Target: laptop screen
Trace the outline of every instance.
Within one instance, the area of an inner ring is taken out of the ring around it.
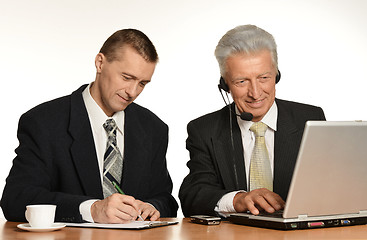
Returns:
[[[340,122],[324,121],[308,121],[306,124],[300,148],[283,215],[286,218],[294,218],[300,215],[317,216],[358,213],[362,210],[367,210],[367,122],[357,121]]]

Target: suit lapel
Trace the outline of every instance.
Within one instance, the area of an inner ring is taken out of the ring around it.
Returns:
[[[150,167],[145,167],[146,164],[150,162],[146,159],[148,156],[147,152],[146,133],[142,127],[139,118],[137,114],[137,109],[134,102],[125,109],[124,143],[124,152],[123,167],[122,182],[121,186],[125,193],[129,195],[137,196],[139,191],[140,182],[143,178],[139,175],[144,173],[140,171],[143,169],[150,169]]]
[[[214,133],[212,139],[215,158],[217,162],[220,173],[225,189],[232,190],[244,189],[245,191],[247,187],[244,162],[243,153],[243,147],[241,137],[241,133],[238,124],[236,120],[236,116],[232,113],[230,113],[228,108],[226,108],[221,111],[222,112],[221,117],[218,123],[218,131]],[[233,142],[232,146],[231,128],[230,130],[229,114],[232,114],[232,124]],[[234,107],[233,103],[231,107]],[[237,180],[235,179],[237,174]]]
[[[297,157],[299,145],[299,139],[301,139],[302,131],[298,129],[293,120],[292,116],[290,116],[282,102],[276,100],[278,109],[277,131],[275,132],[274,151],[274,192],[278,193],[283,199],[286,199],[295,164],[295,160]]]
[[[71,105],[70,119],[69,132],[73,139],[71,146],[71,155],[81,182],[82,187],[86,195],[98,198],[103,198],[102,188],[96,151],[92,132],[87,112],[82,96],[82,92],[85,88],[86,84],[73,93],[72,92],[70,105]]]

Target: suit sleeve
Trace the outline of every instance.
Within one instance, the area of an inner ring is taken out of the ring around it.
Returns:
[[[19,146],[16,150],[17,155],[13,161],[13,165],[7,178],[1,201],[1,206],[6,219],[12,221],[26,221],[24,214],[26,205],[33,204],[56,204],[57,206],[55,221],[77,222],[81,221],[79,210],[80,203],[91,198],[70,193],[63,193],[59,190],[63,186],[57,186],[59,182],[55,179],[60,176],[57,168],[53,161],[54,154],[51,145],[51,138],[50,131],[43,128],[41,121],[37,121],[28,114],[21,116],[18,128],[18,134]]]
[[[155,154],[153,154],[153,159],[150,168],[152,172],[151,177],[149,183],[149,191],[148,198],[142,200],[151,204],[159,211],[162,217],[177,217],[177,212],[178,206],[176,201],[172,195],[171,195],[173,184],[167,168],[166,159],[166,154],[168,143],[168,128],[165,124],[164,134],[158,134],[162,137],[157,142],[154,148],[156,148]]]
[[[214,210],[217,203],[223,195],[231,191],[226,190],[219,174],[219,170],[214,157],[213,149],[210,138],[206,136],[209,134],[204,134],[202,130],[202,126],[196,126],[194,122],[190,122],[187,127],[188,133],[188,137],[186,141],[186,147],[190,154],[190,159],[187,164],[190,171],[183,181],[180,190],[179,195],[183,212],[186,217],[192,215],[198,214],[217,215],[217,214]]]
[[[319,108],[319,116],[320,120],[325,120],[326,122],[326,119],[323,109],[319,107],[318,110]]]

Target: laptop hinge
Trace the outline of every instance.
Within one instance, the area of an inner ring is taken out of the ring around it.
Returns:
[[[308,216],[305,214],[300,214],[302,215],[298,215],[298,219],[303,220],[301,219],[306,219]]]

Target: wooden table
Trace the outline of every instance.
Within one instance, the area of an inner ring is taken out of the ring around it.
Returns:
[[[208,239],[213,240],[219,239],[224,240],[236,240],[243,239],[247,240],[256,239],[320,239],[367,239],[367,225],[342,227],[321,229],[286,231],[266,229],[237,225],[224,221],[220,225],[212,226],[208,226],[190,223],[188,218],[169,219],[167,218],[162,220],[179,221],[178,225],[169,226],[151,229],[139,230],[117,230],[105,229],[77,228],[67,227],[57,231],[41,233],[29,232],[21,230],[16,227],[19,223],[0,220],[0,238],[5,240],[12,239],[43,240],[73,239],[88,240],[120,240],[118,239],[135,240],[156,239],[163,240],[186,240],[197,239],[204,240]]]

